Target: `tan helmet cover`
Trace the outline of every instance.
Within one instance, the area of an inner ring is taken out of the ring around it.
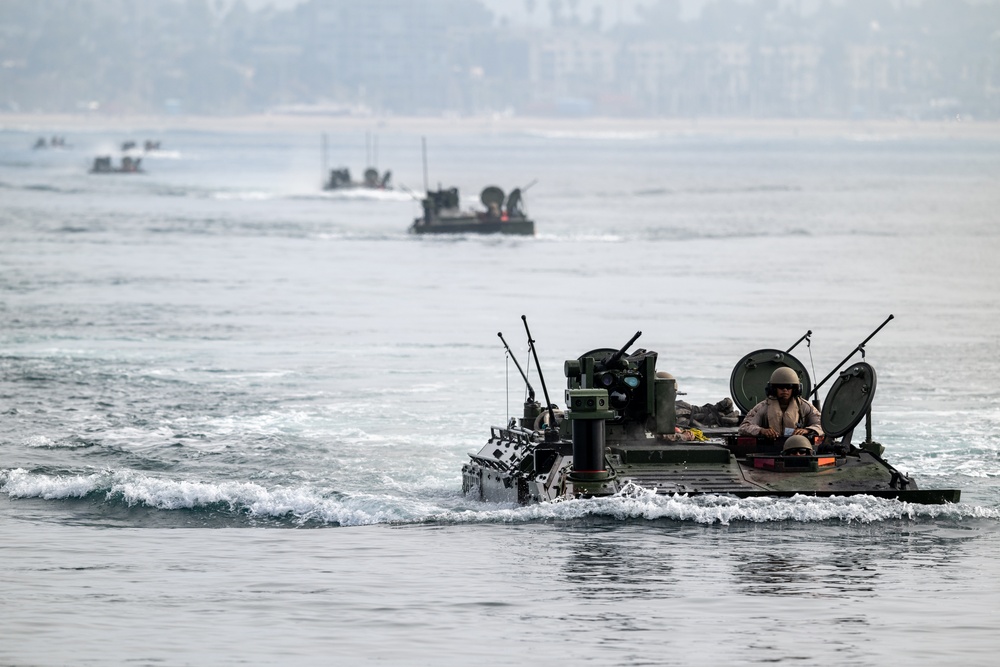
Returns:
[[[812,444],[809,439],[802,435],[793,435],[785,441],[782,451],[784,452],[789,450],[802,448],[812,450]]]
[[[770,378],[770,383],[773,385],[801,385],[801,382],[797,373],[792,368],[785,366],[775,369]]]

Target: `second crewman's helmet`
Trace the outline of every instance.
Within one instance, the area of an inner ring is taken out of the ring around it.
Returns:
[[[813,453],[813,449],[812,444],[809,439],[802,435],[793,435],[786,440],[783,446],[782,455],[808,455]]]
[[[802,386],[801,381],[797,373],[790,367],[784,366],[774,370],[765,389],[767,396],[775,397],[777,388],[782,387],[792,387],[792,396],[801,396],[802,390]]]

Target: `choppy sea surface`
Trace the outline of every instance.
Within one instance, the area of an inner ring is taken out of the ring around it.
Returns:
[[[67,149],[32,150],[37,129],[0,128],[0,665],[193,664],[610,664],[989,665],[1000,648],[1000,186],[1000,141],[849,135],[830,139],[535,131],[429,136],[429,186],[457,186],[470,207],[484,186],[522,187],[538,236],[419,238],[406,233],[424,187],[419,135],[391,124],[378,130],[378,166],[406,191],[323,193],[320,137],[308,132],[202,132],[128,127],[114,133],[48,127],[67,138]],[[895,318],[864,349],[879,374],[872,429],[890,461],[926,488],[961,488],[959,505],[926,506],[868,498],[618,497],[519,507],[474,503],[461,494],[461,465],[497,425],[519,412],[524,390],[496,335],[499,330],[526,362],[522,313],[530,323],[549,390],[561,402],[562,362],[595,347],[619,347],[640,329],[639,346],[659,351],[658,369],[673,372],[691,404],[713,403],[728,395],[730,371],[744,354],[762,347],[786,348],[811,329],[811,345],[794,352],[821,379],[891,313]],[[89,175],[91,161],[127,140],[159,140],[163,150],[142,154],[145,174]],[[365,136],[330,132],[329,166],[365,167]]]

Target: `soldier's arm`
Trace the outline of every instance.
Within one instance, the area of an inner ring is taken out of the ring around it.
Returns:
[[[800,413],[802,416],[802,421],[804,428],[812,431],[818,436],[824,435],[821,425],[821,415],[819,411],[804,399],[800,399]]]
[[[739,427],[739,434],[746,435],[758,436],[762,429],[758,423],[760,415],[764,410],[765,403],[761,402],[749,411]]]

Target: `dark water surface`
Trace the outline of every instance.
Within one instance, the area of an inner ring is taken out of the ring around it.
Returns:
[[[375,527],[317,531],[97,528],[3,522],[4,570],[11,575],[6,598],[20,601],[4,624],[11,639],[0,652],[13,664],[105,664],[129,659],[144,664],[521,664],[536,660],[593,664],[891,664],[905,651],[908,662],[920,664],[990,664],[995,657],[995,606],[1000,586],[978,566],[998,548],[995,527],[978,519],[954,529],[897,519],[868,524],[834,522],[702,525],[682,521],[591,518],[582,520],[502,525]]]
[[[121,135],[69,133],[70,150],[32,151],[34,132],[0,130],[0,592],[0,664],[522,664],[535,661],[607,664],[992,664],[1000,643],[1000,388],[1000,267],[1000,142],[854,137],[786,141],[629,133],[583,136],[540,133],[434,137],[430,143],[431,184],[457,185],[470,206],[487,183],[508,189],[538,179],[525,198],[540,233],[536,238],[413,238],[405,230],[420,208],[405,192],[325,194],[320,189],[318,136],[123,130]],[[895,318],[865,349],[879,376],[872,427],[889,460],[926,487],[962,488],[962,504],[924,506],[872,499],[611,498],[520,508],[472,503],[461,496],[461,464],[524,400],[518,375],[505,361],[499,330],[525,360],[521,313],[529,317],[553,400],[561,400],[562,361],[596,347],[620,347],[637,329],[694,404],[726,397],[730,371],[743,354],[762,347],[786,348],[811,328],[813,345],[795,353],[822,378],[892,312]],[[397,129],[380,134],[380,160],[398,183],[422,190],[420,136]],[[144,158],[145,175],[88,175],[92,156],[148,134],[165,148]],[[335,159],[360,172],[365,138],[334,134]]]

